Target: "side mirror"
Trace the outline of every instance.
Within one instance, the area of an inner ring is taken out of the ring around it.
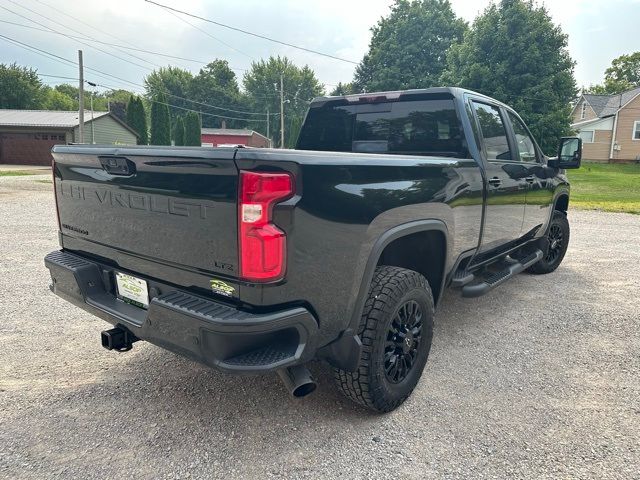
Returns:
[[[582,155],[582,140],[577,137],[565,137],[561,138],[558,150],[558,156],[555,158],[549,159],[548,166],[560,169],[575,169],[580,168]]]

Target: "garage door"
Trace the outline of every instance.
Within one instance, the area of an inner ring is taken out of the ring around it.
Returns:
[[[50,165],[52,160],[50,152],[53,145],[65,143],[63,134],[54,133],[50,134],[14,133],[2,133],[0,136],[0,163],[9,164],[38,165]]]

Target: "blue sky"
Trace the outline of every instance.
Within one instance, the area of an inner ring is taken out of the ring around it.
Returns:
[[[205,61],[218,57],[227,59],[240,78],[253,60],[279,54],[288,56],[299,64],[308,64],[329,90],[340,81],[350,81],[353,75],[354,65],[300,51],[192,19],[187,20],[205,31],[206,35],[160,8],[140,0],[0,0],[0,20],[8,21],[41,28],[33,20],[64,33],[76,35],[70,28],[99,40],[135,46],[142,49]],[[196,0],[158,0],[163,3],[221,22],[358,62],[366,51],[370,38],[369,28],[382,16],[388,13],[391,0],[274,0],[210,1]],[[614,57],[640,50],[640,0],[548,0],[543,2],[554,19],[569,36],[569,51],[577,63],[575,71],[578,86],[601,82],[604,70]],[[84,49],[85,65],[119,77],[115,79],[87,71],[85,77],[97,83],[141,91],[144,76],[156,65],[174,64],[197,72],[200,66],[198,62],[170,60],[144,53],[136,53],[137,59],[104,46],[100,47],[137,64],[124,62],[65,37],[0,22],[0,34],[34,46],[68,59],[76,60],[78,47]],[[0,38],[0,63],[14,62],[35,67],[43,74],[76,77],[76,68],[15,46]],[[470,22],[491,0],[450,0],[457,14]],[[62,14],[77,16],[91,26],[79,23]],[[66,81],[44,76],[45,81],[53,83]]]

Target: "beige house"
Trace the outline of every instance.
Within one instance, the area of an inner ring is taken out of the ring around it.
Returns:
[[[582,94],[572,111],[572,128],[577,131],[583,142],[583,158],[586,160],[606,162],[627,162],[640,161],[640,87],[615,95],[604,95]]]

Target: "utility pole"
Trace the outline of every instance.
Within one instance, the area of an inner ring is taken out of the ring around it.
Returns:
[[[83,64],[83,54],[82,50],[78,50],[79,81],[79,133],[80,141],[77,143],[84,143],[84,87]]]
[[[95,144],[95,140],[94,123],[94,118],[93,99],[94,93],[92,90],[91,95],[91,128],[92,144]]]
[[[95,144],[95,140],[94,119],[94,107],[93,109],[94,90],[92,90],[91,93],[91,98],[90,96],[91,102],[90,106],[91,110],[91,130],[92,144]],[[92,87],[96,87],[98,85],[90,81],[85,82]]]
[[[271,147],[270,128],[270,114],[268,106],[267,108],[266,127],[266,135],[269,141],[269,147]]]
[[[283,75],[281,72],[280,79],[280,127],[281,133],[280,131],[281,136],[280,141],[280,148],[283,149],[284,147],[284,103],[283,80]]]

